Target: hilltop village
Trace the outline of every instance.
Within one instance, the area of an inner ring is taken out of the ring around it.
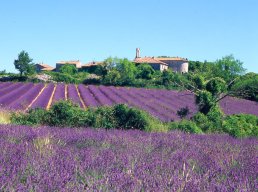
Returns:
[[[151,66],[154,70],[164,71],[165,70],[170,69],[175,72],[182,73],[187,73],[189,64],[187,59],[179,57],[151,57],[147,56],[141,57],[140,54],[140,49],[136,47],[136,54],[135,59],[131,61],[137,65],[146,64],[147,64]],[[37,63],[35,66],[37,72],[52,71],[54,71],[59,72],[61,67],[64,65],[71,65],[75,66],[78,70],[79,71],[90,71],[94,68],[103,64],[103,61],[98,62],[94,61],[84,64],[81,63],[80,60],[70,60],[68,61],[61,61],[57,62],[55,67],[53,67],[49,65],[42,62],[43,63]]]

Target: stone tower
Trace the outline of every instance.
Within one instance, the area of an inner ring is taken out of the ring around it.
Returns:
[[[140,48],[136,48],[136,58],[140,58]]]

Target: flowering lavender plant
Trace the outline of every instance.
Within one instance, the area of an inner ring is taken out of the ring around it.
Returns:
[[[258,186],[257,175],[257,139],[253,138],[243,139],[235,139],[226,135],[197,135],[185,134],[177,131],[166,133],[149,133],[135,130],[125,131],[118,130],[90,129],[53,128],[41,127],[35,128],[24,126],[0,125],[0,169],[0,191],[256,191]]]

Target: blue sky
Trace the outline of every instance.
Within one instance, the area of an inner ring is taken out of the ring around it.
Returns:
[[[60,60],[80,60],[84,63],[94,60],[99,61],[111,56],[124,57],[132,60],[135,56],[135,48],[140,47],[142,56],[155,56],[164,55],[185,57],[191,60],[207,61],[213,61],[226,55],[231,54],[243,62],[248,71],[258,72],[258,0],[218,0],[214,1],[202,0],[134,0],[127,1],[115,0],[96,0],[92,1],[82,0],[7,0],[0,3],[0,70],[15,71],[13,62],[21,50],[26,50],[35,62],[43,62],[53,66]]]

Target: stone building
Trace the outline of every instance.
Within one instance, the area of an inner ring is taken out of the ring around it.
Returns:
[[[36,64],[35,65],[35,69],[37,73],[39,73],[45,71],[54,71],[55,69],[55,68],[46,64],[40,63]]]
[[[133,62],[137,65],[141,64],[146,63],[150,65],[151,65],[154,70],[158,70],[163,71],[168,69],[168,64],[161,61],[157,60],[152,57],[146,57],[142,58],[138,57],[140,58],[135,58],[135,60]]]
[[[188,73],[188,68],[189,64],[187,59],[178,57],[171,57],[169,58],[155,58],[158,60],[168,64],[168,68],[173,70],[174,72],[183,73]]]
[[[159,70],[162,71],[167,69],[171,69],[175,72],[182,73],[188,73],[188,68],[189,64],[187,59],[178,57],[140,57],[140,50],[138,47],[136,50],[136,56],[133,62],[137,64],[146,63],[151,65],[155,70]]]

